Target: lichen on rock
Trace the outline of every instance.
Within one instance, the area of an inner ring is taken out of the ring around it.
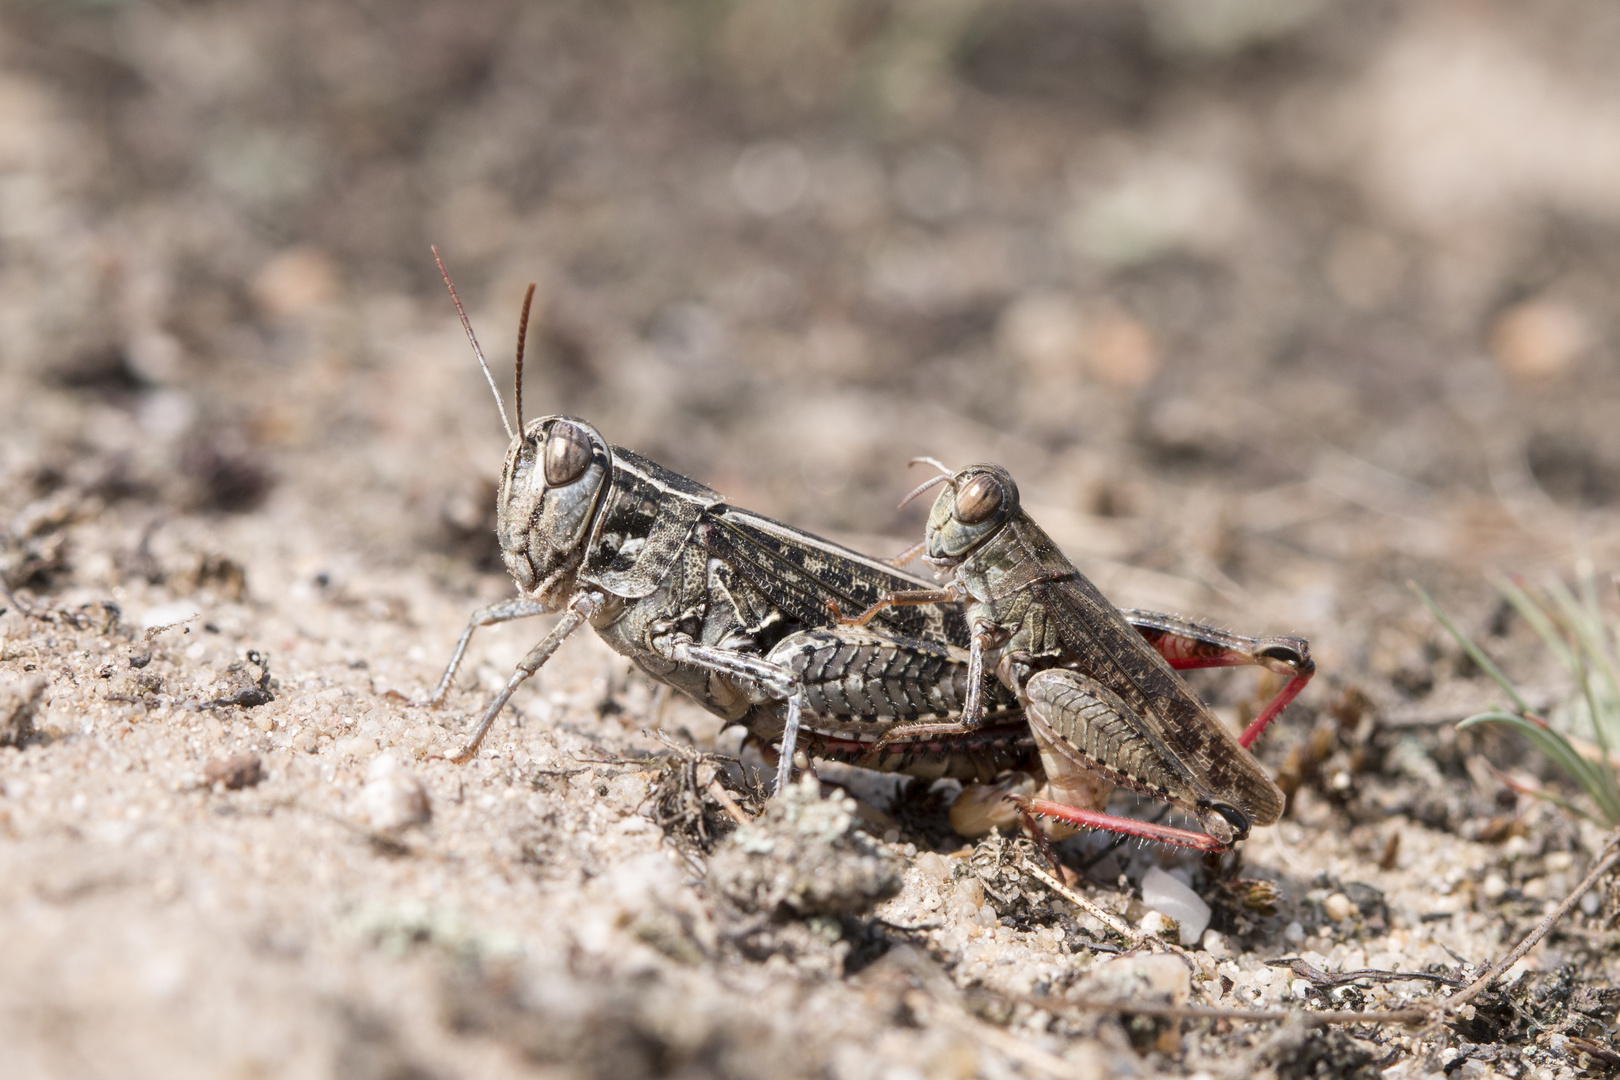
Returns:
[[[741,908],[777,918],[857,915],[900,890],[904,865],[878,841],[857,828],[856,802],[842,794],[823,799],[813,778],[784,790],[755,822],[740,827],[719,847],[710,862],[708,878],[711,885]]]

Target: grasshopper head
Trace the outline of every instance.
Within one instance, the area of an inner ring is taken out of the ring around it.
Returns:
[[[572,592],[601,493],[612,466],[611,449],[599,433],[585,421],[563,416],[548,416],[528,422],[514,438],[506,456],[498,498],[497,532],[505,564],[524,593],[550,607],[560,606]]]
[[[975,464],[958,471],[949,480],[932,507],[926,531],[928,561],[939,566],[953,566],[999,530],[1019,509],[1019,493],[1015,482],[1006,470],[995,464]]]

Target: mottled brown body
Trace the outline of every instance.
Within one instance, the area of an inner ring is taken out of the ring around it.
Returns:
[[[1019,505],[1016,484],[998,465],[974,465],[951,476],[931,511],[926,539],[929,562],[954,571],[950,587],[891,597],[892,604],[961,598],[970,624],[970,673],[989,666],[1022,703],[1053,800],[1034,800],[1032,807],[1077,824],[1100,826],[1217,850],[1280,818],[1283,795],[1233,735],[1190,690],[1172,665],[1197,666],[1255,663],[1285,671],[1296,680],[1266,714],[1267,723],[1313,671],[1306,644],[1297,638],[1249,639],[1210,630],[1169,617],[1139,614],[1129,622],[1071,562]],[[1151,827],[1099,814],[1111,785],[1125,785],[1191,811],[1208,835]],[[956,724],[922,724],[896,730],[895,737],[914,738],[975,731],[982,719],[971,706]]]
[[[431,701],[442,703],[475,627],[560,609],[565,617],[519,665],[506,690],[492,702],[460,758],[470,757],[511,693],[546,661],[565,636],[588,622],[607,644],[651,677],[672,686],[725,720],[745,725],[765,747],[784,742],[791,759],[799,716],[808,721],[811,753],[821,748],[869,767],[911,771],[916,756],[899,747],[862,754],[850,748],[873,743],[897,724],[959,717],[967,692],[967,623],[959,606],[942,604],[892,610],[876,632],[835,627],[834,607],[863,608],[893,591],[927,584],[888,564],[722,501],[720,494],[606,441],[583,420],[553,416],[531,421],[515,436],[503,469],[497,520],[503,557],[523,595],[475,613]],[[958,754],[931,755],[923,774],[977,778],[992,764],[1005,768],[1017,750],[1005,748],[992,755],[964,744]],[[981,673],[990,719],[1021,716],[1015,697]],[[1026,736],[1022,753],[1034,754]]]
[[[990,626],[1007,636],[997,650],[1004,682],[1029,696],[1034,675],[1062,667],[1080,677],[1048,677],[1033,687],[1038,709],[1056,738],[1042,740],[1047,757],[1068,758],[1119,783],[1192,810],[1215,838],[1229,842],[1239,830],[1276,823],[1285,804],[1280,790],[1162,657],[1017,505],[1013,488],[1013,508],[1004,522],[957,567],[957,579],[968,593],[967,612],[971,627]],[[1228,805],[1243,813],[1245,825],[1221,816]]]

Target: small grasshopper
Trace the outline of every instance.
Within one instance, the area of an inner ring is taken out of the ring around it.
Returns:
[[[883,615],[877,632],[836,628],[833,609],[862,609],[888,595],[929,585],[891,565],[725,502],[717,492],[604,440],[590,424],[557,414],[523,423],[521,392],[523,349],[533,285],[525,299],[517,346],[517,429],[507,424],[504,404],[441,260],[439,266],[511,436],[499,488],[497,530],[503,560],[522,593],[474,612],[426,706],[442,706],[476,628],[560,610],[563,617],[522,660],[452,761],[470,761],[511,695],[547,661],[564,639],[588,621],[607,644],[653,678],[683,692],[726,721],[743,723],[764,747],[779,741],[777,787],[790,777],[802,717],[809,717],[804,750],[855,760],[858,764],[926,773],[929,758],[941,775],[987,777],[1029,755],[1016,700],[997,685],[968,687],[966,619],[958,605],[924,605]],[[968,699],[975,701],[977,739],[942,747],[927,739],[916,746],[874,747],[895,724],[959,716]]]
[[[953,474],[935,462],[943,474],[917,488],[906,501],[944,482],[929,516],[925,541],[929,563],[955,571],[947,587],[895,593],[844,624],[861,625],[892,606],[964,601],[971,629],[967,686],[978,688],[987,665],[1018,696],[1039,753],[1051,799],[1011,796],[1025,811],[1076,826],[1088,826],[1210,851],[1224,851],[1257,826],[1271,825],[1282,815],[1284,796],[1246,750],[1315,673],[1306,641],[1293,637],[1249,639],[1165,615],[1117,610],[1020,507],[1018,490],[1010,475],[997,465],[977,464]],[[1235,738],[1186,685],[1175,669],[1256,664],[1289,677],[1289,681],[1241,736]],[[1206,832],[1196,833],[1102,813],[1109,793],[1120,784],[1192,811]],[[887,733],[892,739],[953,738],[977,732],[982,722],[978,702],[970,697],[957,721],[898,725]]]

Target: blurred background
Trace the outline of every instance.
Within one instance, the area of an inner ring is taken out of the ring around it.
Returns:
[[[895,513],[912,454],[1005,463],[1039,517],[1118,600],[1228,618],[1253,631],[1308,632],[1339,668],[1399,667],[1368,630],[1411,612],[1405,578],[1476,585],[1482,564],[1566,567],[1574,550],[1603,554],[1620,485],[1614,307],[1620,275],[1620,9],[1582,2],[1323,3],[1316,0],[624,0],[620,2],[12,2],[0,8],[0,345],[7,431],[0,444],[13,512],[65,483],[166,518],[315,512],[333,547],[375,568],[433,558],[499,573],[489,528],[504,437],[427,250],[438,243],[504,384],[524,283],[539,282],[526,409],[586,416],[611,439],[706,481],[740,504],[881,549],[917,534],[922,512]],[[50,557],[11,546],[9,581],[50,587]]]

